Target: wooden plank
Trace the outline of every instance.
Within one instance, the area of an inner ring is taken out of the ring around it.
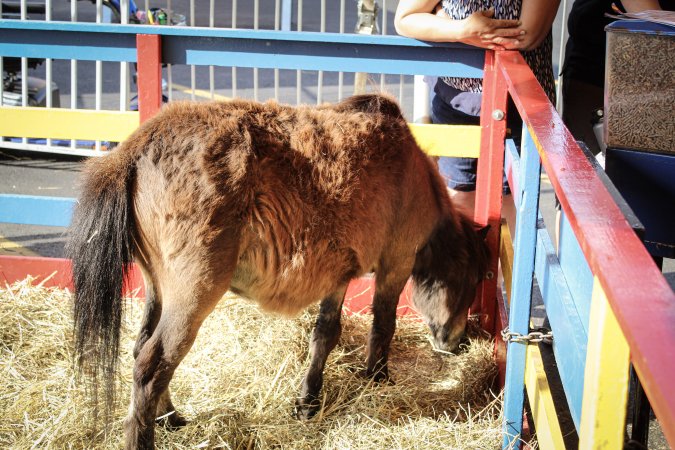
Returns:
[[[584,381],[584,370],[588,337],[567,284],[566,277],[562,270],[549,235],[544,226],[543,219],[539,218],[537,228],[537,246],[535,260],[535,273],[540,292],[542,296],[550,325],[554,335],[553,348],[559,373],[570,412],[577,430],[579,430]]]
[[[351,34],[271,31],[267,30],[222,29],[216,28],[101,24],[0,20],[0,56],[26,56],[38,58],[77,59],[97,59],[109,61],[136,60],[135,48],[130,45],[137,33],[162,36],[163,63],[290,69],[385,73],[415,75],[438,75],[480,78],[483,74],[484,50],[459,43],[429,43],[399,36],[383,36]],[[125,41],[119,49],[120,41]]]
[[[675,371],[675,358],[666,357],[675,342],[675,294],[614,202],[601,181],[558,115],[519,52],[497,52],[498,65],[505,78],[517,108],[531,132],[541,156],[543,164],[592,272],[597,276],[626,339],[630,345],[632,361],[643,384],[654,411],[670,444],[675,446],[675,391],[672,387],[672,375]]]
[[[537,442],[542,449],[564,449],[565,447],[550,388],[538,345],[528,345],[525,361],[525,385],[537,435]],[[508,225],[502,220],[502,239],[501,266],[507,293],[510,297],[511,289],[511,278],[513,258],[513,246],[510,235]],[[508,323],[508,319],[504,324]]]
[[[565,446],[562,433],[555,408],[552,394],[545,371],[539,347],[535,344],[529,344],[527,348],[525,378],[525,384],[533,420],[537,435],[538,448],[545,450],[555,449],[564,450]]]
[[[65,227],[69,225],[71,219],[72,211],[76,201],[70,198],[22,195],[0,194],[0,222],[20,224],[51,226]]]
[[[597,278],[594,283],[589,336],[589,343],[586,361],[585,380],[579,446],[585,449],[611,449],[623,447],[625,430],[626,411],[629,383],[629,347]]]
[[[515,174],[520,173],[520,156],[513,140],[508,138],[505,143],[505,171],[516,209],[520,203],[521,190],[518,183],[519,183],[518,177],[512,175]]]
[[[31,26],[38,21],[0,20],[0,56],[38,58],[71,59],[93,61],[97,60],[121,62],[136,62],[136,54],[134,37],[131,33],[125,34],[106,35],[91,26],[78,26],[73,23],[64,31],[61,27],[55,26],[58,22],[48,22],[55,25],[45,25],[37,27]],[[30,21],[32,25],[24,25]],[[98,26],[103,24],[94,24]]]
[[[140,118],[138,111],[110,111],[76,110],[62,108],[12,107],[2,106],[0,110],[0,136],[24,136],[37,138],[98,140],[122,142],[138,127]],[[429,154],[435,156],[478,157],[480,144],[480,126],[470,126],[418,124],[410,123],[410,128],[420,147]],[[159,93],[156,98],[150,99],[151,103],[157,104]],[[150,66],[152,77],[157,66]],[[144,79],[139,70],[139,82]],[[138,66],[145,69],[145,63]]]
[[[488,276],[479,286],[477,290],[477,297],[471,312],[480,312],[483,318],[481,324],[484,329],[494,334],[494,328],[496,312],[496,287],[498,267],[499,241],[499,226],[501,217],[502,195],[502,181],[504,150],[504,141],[506,129],[506,119],[498,120],[493,118],[491,112],[496,109],[506,112],[507,91],[503,78],[495,69],[495,53],[489,50],[485,54],[485,62],[483,86],[484,90],[481,107],[483,112],[480,119],[481,131],[481,150],[478,162],[475,212],[474,219],[476,223],[482,226],[491,225],[486,240],[492,256],[488,268]]]
[[[72,277],[72,265],[69,259],[34,256],[16,256],[0,255],[0,284],[9,285],[25,279],[29,276],[34,278],[33,284],[40,284],[46,287],[53,287],[63,289],[73,290]],[[142,275],[140,269],[134,264],[130,270],[128,279],[123,288],[126,296],[144,297],[144,288]]]
[[[34,277],[34,284],[42,283],[46,287],[54,287],[73,290],[71,261],[67,259],[35,256],[13,256],[0,254],[0,285],[9,285],[23,280],[29,276]],[[345,296],[344,311],[348,314],[356,314],[369,313],[374,291],[374,277],[365,276],[351,281]],[[420,317],[412,304],[412,286],[409,280],[401,295],[397,310],[397,316]],[[129,293],[133,293],[133,297],[144,297],[144,287],[141,271],[136,265],[132,263],[130,282],[124,289]]]
[[[57,287],[63,289],[72,289],[72,269],[70,260],[59,258],[50,258],[35,256],[20,256],[0,255],[0,283],[3,287],[25,279],[29,276],[34,277],[34,284],[42,283],[46,287]]]
[[[140,121],[143,122],[154,116],[160,110],[162,103],[162,94],[161,59],[162,55],[161,42],[161,36],[155,35],[137,34],[137,45],[138,59],[137,70],[138,98],[140,117]]]
[[[496,336],[495,339],[494,351],[493,351],[495,360],[498,368],[498,387],[504,390],[506,373],[506,344],[500,336]],[[501,289],[496,290],[497,296],[497,306],[496,329],[501,330],[505,328],[508,324],[508,319],[507,306],[504,298]]]
[[[513,270],[513,263],[514,257],[513,244],[508,225],[504,219],[502,219],[501,226],[501,243],[500,258],[501,270],[507,298],[507,305],[510,298],[511,298]]]
[[[535,273],[540,291],[554,335],[559,337],[553,341],[553,348],[566,399],[575,425],[578,431],[580,422],[587,340],[587,333],[568,285],[567,280],[540,213],[537,220],[537,245],[535,253]],[[512,247],[508,230],[502,229],[502,254],[501,265],[505,283],[511,285],[505,273],[512,269],[504,257],[505,247]],[[520,157],[516,151],[507,145],[507,157],[512,160],[512,172],[517,175],[520,167]],[[519,192],[514,190],[513,195],[517,208],[519,205]],[[510,176],[511,186],[517,186],[518,176]],[[578,263],[587,266],[584,260]],[[508,285],[507,292],[511,292]]]
[[[364,276],[352,280],[349,285],[345,295],[343,310],[346,314],[359,314],[370,313],[372,300],[375,290],[375,278],[372,276]],[[409,279],[401,294],[397,308],[397,316],[416,316],[421,317],[414,307],[412,300],[412,281]]]
[[[496,325],[495,329],[499,332],[508,326],[508,300],[511,296],[511,291],[513,260],[513,245],[509,229],[505,219],[502,219],[500,233],[501,237],[500,242],[500,265],[502,277],[505,286],[506,298],[503,295],[499,285],[496,291],[497,297],[497,308]],[[494,353],[498,368],[499,386],[503,389],[505,385],[506,377],[506,361],[507,351],[506,344],[500,335],[495,335],[495,342]]]
[[[74,35],[78,33],[89,33],[102,35],[108,39],[120,40],[121,35],[129,35],[135,37],[138,33],[165,36],[179,36],[195,38],[206,38],[214,42],[220,39],[235,39],[243,41],[259,40],[264,42],[273,40],[290,43],[295,42],[299,43],[318,42],[334,45],[357,44],[375,44],[382,48],[397,47],[401,46],[413,48],[418,51],[425,48],[437,48],[442,49],[440,53],[445,54],[447,59],[448,49],[457,50],[473,50],[477,54],[483,55],[484,51],[468,45],[454,42],[440,43],[432,43],[403,37],[395,35],[372,35],[346,34],[322,32],[304,32],[300,33],[284,31],[199,27],[175,27],[144,25],[134,24],[130,25],[61,21],[20,21],[8,19],[0,19],[0,30],[3,30],[3,39],[13,30],[24,30],[36,34],[47,31],[59,32],[63,36]],[[91,41],[82,45],[92,45]]]
[[[509,331],[524,335],[529,333],[531,299],[536,240],[536,224],[539,200],[540,171],[541,167],[538,152],[527,129],[523,127],[519,181],[522,188],[521,201],[517,212],[514,257],[512,296],[509,303]],[[504,400],[503,448],[510,448],[521,439],[524,396],[526,345],[516,342],[510,342],[507,347],[506,386]]]
[[[527,345],[525,376],[525,385],[537,435],[538,445],[543,449],[564,449],[564,441],[556,413],[552,394],[549,386],[538,345]],[[513,254],[513,247],[508,227],[506,223],[502,220],[502,246],[500,262],[508,297],[511,292],[511,284],[510,277],[512,272]],[[503,340],[496,338],[496,344],[495,357],[501,369],[501,357],[505,349],[502,350]],[[505,326],[509,323],[507,319],[500,322]],[[501,377],[502,372],[500,369],[500,381],[504,381]]]
[[[409,127],[419,146],[428,154],[434,156],[466,157],[471,158],[478,158],[480,151],[480,137],[481,130],[479,126],[463,125],[449,125],[427,124],[410,123]]]
[[[132,111],[110,111],[76,110],[61,108],[22,107],[12,107],[2,106],[0,110],[0,135],[39,138],[67,139],[98,140],[120,142],[127,138],[139,125],[139,113]]]
[[[576,310],[581,320],[581,324],[585,332],[588,333],[588,328],[591,303],[591,297],[593,289],[593,275],[586,260],[583,252],[575,236],[566,214],[561,210],[560,217],[558,248],[558,257],[561,269],[563,270]]]

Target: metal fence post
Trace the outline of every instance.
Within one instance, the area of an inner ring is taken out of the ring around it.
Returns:
[[[377,21],[378,5],[375,0],[359,0],[357,5],[358,11],[358,16],[356,29],[356,33],[361,34],[377,34]],[[354,86],[354,94],[360,94],[365,93],[366,87],[367,73],[358,72],[355,73]]]

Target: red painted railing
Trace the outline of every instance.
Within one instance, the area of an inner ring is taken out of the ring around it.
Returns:
[[[498,237],[496,233],[501,203],[501,171],[504,148],[504,122],[491,117],[494,110],[504,108],[507,91],[512,98],[538,149],[543,165],[593,274],[598,278],[630,347],[631,359],[668,441],[675,446],[675,390],[672,380],[675,370],[675,358],[670,357],[675,341],[675,295],[642,243],[622,214],[604,185],[568,130],[521,55],[516,52],[497,52],[486,57],[485,87],[481,123],[483,130],[479,167],[476,218],[478,222],[491,224],[490,244],[496,256]],[[496,279],[485,280],[482,295],[482,313],[492,317],[484,319],[488,327],[498,311],[494,305]]]

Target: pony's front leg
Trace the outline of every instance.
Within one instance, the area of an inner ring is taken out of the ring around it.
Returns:
[[[296,416],[300,419],[308,419],[315,415],[321,405],[319,396],[323,382],[323,372],[328,355],[336,345],[341,333],[341,310],[346,288],[346,286],[322,300],[320,305],[320,309],[312,335],[310,346],[311,363],[308,371],[303,381],[300,395],[297,399],[295,408]]]
[[[378,273],[376,280],[376,289],[372,305],[373,321],[367,348],[367,364],[365,376],[378,382],[389,380],[388,359],[390,344],[396,328],[396,314],[399,298],[407,280],[407,276],[401,279],[393,277],[391,273],[382,275]]]

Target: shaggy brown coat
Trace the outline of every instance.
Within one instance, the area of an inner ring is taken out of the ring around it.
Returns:
[[[368,350],[366,374],[380,379],[388,376],[387,353],[395,325],[395,311],[399,295],[411,273],[415,282],[415,303],[427,320],[439,346],[456,347],[466,324],[466,311],[485,270],[486,252],[482,239],[474,231],[470,222],[455,211],[433,162],[419,149],[395,101],[379,95],[357,96],[330,107],[290,107],[271,102],[172,103],[148,121],[110,155],[87,164],[81,199],[74,216],[69,250],[74,265],[76,342],[80,364],[90,364],[95,377],[101,371],[108,385],[108,406],[112,401],[112,380],[116,367],[121,311],[122,270],[135,260],[142,269],[147,287],[146,311],[135,350],[133,397],[126,426],[128,448],[152,448],[154,440],[154,418],[174,410],[167,388],[174,371],[191,346],[201,324],[227,289],[254,300],[267,310],[289,316],[322,299],[321,307],[311,344],[312,361],[297,404],[297,416],[307,418],[316,413],[325,360],[340,335],[340,310],[348,281],[369,271],[376,274],[376,291],[373,306],[374,320]],[[176,413],[168,417],[170,425],[180,425],[184,420]]]

